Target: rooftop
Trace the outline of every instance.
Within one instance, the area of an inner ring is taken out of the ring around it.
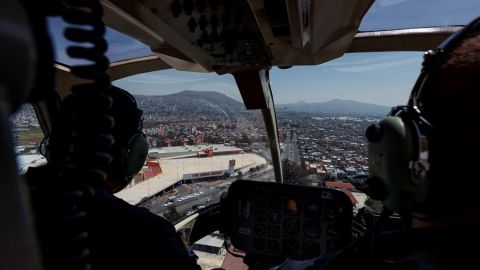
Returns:
[[[196,245],[201,245],[215,247],[220,248],[222,247],[225,240],[224,239],[224,238],[217,235],[208,235],[195,242]]]
[[[222,144],[205,144],[203,145],[196,145],[174,146],[157,148],[153,148],[149,150],[149,154],[153,155],[157,158],[179,158],[183,157],[196,156],[197,152],[203,154],[205,149],[209,149],[213,150],[213,153],[231,152],[235,152],[244,151],[241,149],[236,147],[226,146]]]
[[[144,181],[129,188],[127,188],[115,194],[115,195],[131,204],[137,204],[143,199],[151,196],[182,180],[184,173],[195,173],[227,169],[229,164],[229,160],[235,159],[235,168],[242,168],[251,165],[257,165],[266,164],[266,160],[261,156],[254,154],[244,153],[246,154],[234,155],[225,155],[201,158],[190,158],[174,159],[160,160],[160,165],[162,169],[162,174],[156,176],[151,179]]]

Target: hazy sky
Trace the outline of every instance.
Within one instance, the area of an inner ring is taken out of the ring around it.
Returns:
[[[390,106],[405,103],[421,67],[422,52],[396,52],[394,53],[367,53],[349,54],[339,59],[318,66],[296,67],[286,70],[273,68],[270,74],[275,103],[289,103],[301,101],[312,102],[326,101],[336,98],[349,99]],[[444,25],[462,25],[480,15],[480,0],[377,0],[367,13],[360,27],[360,31],[422,27]],[[215,74],[193,73],[167,70],[142,74],[119,80],[115,84],[136,94],[156,95],[168,94],[184,90],[217,91],[241,101],[237,87],[231,75],[219,76]],[[147,46],[108,27],[106,35],[109,45],[107,56],[113,61],[152,54]],[[50,31],[53,38],[57,61],[71,65],[79,62],[68,57],[64,51],[68,43],[61,35],[66,24],[59,18],[53,18],[49,20]]]
[[[161,95],[174,93],[185,90],[210,91],[220,92],[237,100],[241,100],[240,94],[235,82],[233,76],[229,74],[220,76],[215,73],[202,73],[178,71],[170,69],[168,70],[155,71],[147,73],[132,76],[115,81],[114,84],[135,94],[154,95]]]
[[[417,52],[404,52],[402,53],[364,53],[348,54],[336,60],[317,66],[311,66],[295,67],[284,70],[273,68],[270,72],[272,90],[276,104],[302,101],[313,102],[327,101],[335,98],[350,99],[384,105],[394,105],[405,103],[412,86],[419,72],[423,53]],[[116,81],[114,84],[133,93],[150,95],[161,94],[169,94],[184,90],[197,90],[218,91],[238,100],[242,100],[232,75],[226,75],[221,76],[211,73],[199,73],[183,72],[171,70],[157,71],[133,76]]]

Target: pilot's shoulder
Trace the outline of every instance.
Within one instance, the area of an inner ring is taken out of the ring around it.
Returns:
[[[113,222],[117,223],[117,226],[127,227],[140,230],[138,233],[147,233],[151,230],[160,230],[164,233],[168,233],[175,234],[174,226],[162,217],[153,213],[142,207],[132,205],[106,191],[99,190],[101,191],[96,192],[95,199],[93,205],[94,211],[98,213],[97,217],[107,222]]]

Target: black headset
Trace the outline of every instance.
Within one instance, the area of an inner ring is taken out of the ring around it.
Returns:
[[[146,136],[142,131],[143,125],[143,114],[142,110],[138,109],[135,98],[128,92],[115,86],[111,86],[110,91],[116,113],[114,113],[116,123],[115,127],[122,127],[121,129],[114,132],[116,134],[113,157],[113,161],[108,171],[107,183],[103,183],[114,193],[119,191],[129,184],[133,178],[143,167],[148,154],[148,144]],[[51,148],[50,143],[51,133],[41,142],[40,151],[48,160]],[[60,113],[63,113],[74,110],[72,103],[65,101],[70,98],[68,97],[62,102],[63,108]],[[128,120],[117,117],[118,111],[122,111],[122,113],[129,116]]]
[[[407,105],[394,107],[384,120],[367,128],[366,135],[368,142],[368,162],[369,168],[368,189],[367,194],[374,199],[381,200],[385,208],[395,211],[414,211],[424,204],[427,198],[430,166],[430,146],[428,137],[435,129],[422,110],[422,98],[428,90],[429,78],[438,71],[440,65],[446,61],[450,53],[465,39],[480,33],[480,17],[449,37],[436,48],[425,53],[422,70],[413,88]]]
[[[148,144],[146,136],[142,131],[143,125],[143,114],[142,110],[138,109],[135,98],[128,92],[118,87],[112,86],[113,91],[117,91],[123,95],[127,96],[136,109],[137,126],[134,132],[128,139],[126,145],[119,145],[121,149],[121,155],[119,158],[119,162],[113,166],[112,173],[121,172],[118,176],[119,179],[112,179],[111,181],[117,182],[117,186],[113,188],[113,192],[116,192],[124,188],[143,167],[148,154]],[[117,123],[123,119],[116,119]]]

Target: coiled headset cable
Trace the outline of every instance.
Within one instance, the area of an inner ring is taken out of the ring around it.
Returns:
[[[99,0],[65,0],[60,2],[62,18],[71,25],[64,31],[64,36],[75,44],[67,48],[67,54],[71,57],[90,64],[78,65],[71,68],[70,73],[89,82],[73,86],[70,95],[65,98],[60,106],[60,113],[52,135],[49,139],[49,162],[54,173],[54,187],[61,210],[60,224],[62,232],[58,239],[60,245],[51,264],[46,263],[46,268],[63,269],[92,269],[91,249],[89,247],[89,229],[90,223],[87,209],[91,206],[95,193],[94,184],[106,181],[107,167],[112,161],[111,149],[114,143],[112,132],[115,123],[110,111],[113,105],[113,100],[109,95],[110,79],[106,72],[109,66],[109,61],[105,54],[108,45],[104,38],[105,28],[102,18],[103,10]]]

